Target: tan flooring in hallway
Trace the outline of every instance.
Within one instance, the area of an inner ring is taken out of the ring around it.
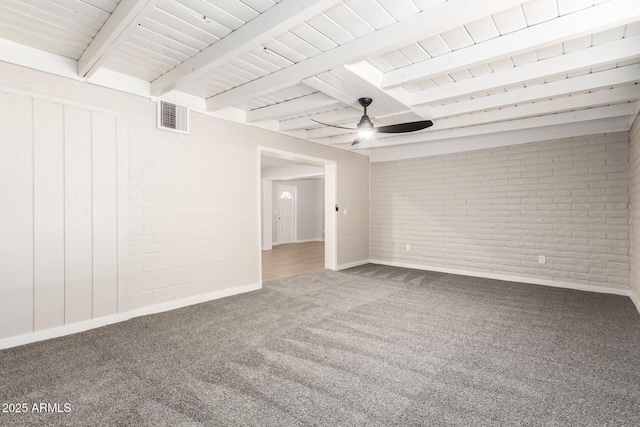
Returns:
[[[265,283],[279,279],[317,271],[323,270],[325,265],[324,254],[324,242],[307,242],[303,243],[295,243],[273,246],[272,250],[266,251],[262,251],[262,281]]]

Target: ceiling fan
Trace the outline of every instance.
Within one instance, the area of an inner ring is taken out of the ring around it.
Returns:
[[[404,133],[418,131],[430,127],[434,123],[430,120],[416,121],[384,126],[375,127],[367,114],[367,107],[373,102],[372,98],[364,97],[358,99],[359,104],[364,108],[364,113],[357,125],[356,129],[324,123],[311,119],[314,122],[327,126],[343,129],[352,130],[356,130],[358,134],[351,145],[355,145],[370,137],[375,133]]]

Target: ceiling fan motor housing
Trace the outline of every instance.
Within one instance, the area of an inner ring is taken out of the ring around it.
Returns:
[[[359,104],[364,108],[364,113],[362,117],[357,125],[357,130],[372,130],[374,126],[367,114],[367,107],[372,103],[373,99],[368,97],[364,97],[358,99]]]
[[[361,106],[366,109],[372,102],[373,101],[372,98],[366,97],[362,97],[364,98],[359,98],[358,101]]]

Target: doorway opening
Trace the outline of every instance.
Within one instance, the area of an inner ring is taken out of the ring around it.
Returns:
[[[336,165],[334,161],[291,153],[266,147],[258,147],[258,218],[260,238],[259,243],[259,278],[260,282],[301,274],[326,268],[335,270],[337,265],[336,228],[336,220],[333,208],[336,203]]]

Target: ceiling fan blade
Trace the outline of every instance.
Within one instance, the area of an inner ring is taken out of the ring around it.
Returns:
[[[401,133],[412,132],[424,129],[429,127],[433,125],[433,122],[430,120],[426,120],[422,121],[417,121],[385,126],[377,127],[375,129],[376,132],[381,133]]]
[[[357,130],[356,129],[342,126],[324,123],[313,119],[309,119],[312,121],[322,125],[336,128],[349,130],[353,131]]]
[[[366,135],[362,135],[358,134],[351,145],[353,145],[351,146],[359,144],[362,142],[371,141],[375,140],[375,136],[372,134]]]
[[[310,120],[324,126],[353,131],[357,131],[357,135],[352,144],[352,146],[367,140],[375,133],[404,133],[418,131],[433,126],[433,122],[430,120],[417,121],[378,127],[374,127],[367,113],[367,107],[374,101],[370,98],[360,98],[358,101],[364,109],[364,113],[355,129],[347,127],[325,123],[310,118]]]

